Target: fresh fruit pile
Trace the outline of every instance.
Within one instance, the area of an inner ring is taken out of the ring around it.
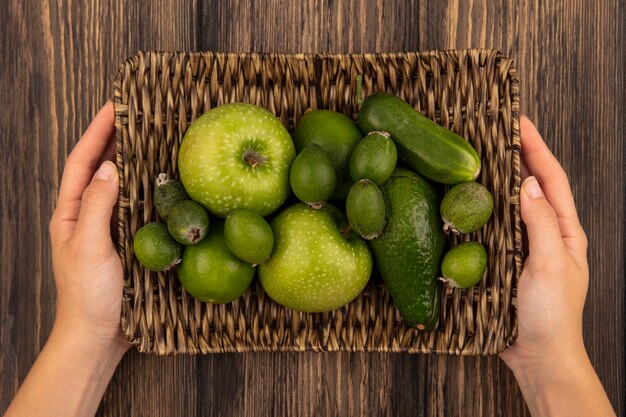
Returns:
[[[487,189],[474,181],[480,172],[480,157],[466,140],[436,124],[398,97],[380,92],[364,99],[356,123],[341,113],[328,110],[309,110],[299,120],[292,137],[276,117],[262,107],[241,103],[221,105],[200,116],[185,133],[178,157],[180,182],[161,174],[157,177],[153,200],[160,222],[148,223],[134,234],[134,251],[139,262],[150,271],[163,271],[176,268],[179,281],[189,294],[205,302],[228,303],[244,295],[256,272],[267,295],[284,307],[307,312],[326,312],[342,307],[356,298],[365,289],[375,263],[406,324],[420,329],[433,329],[439,318],[440,281],[459,288],[470,288],[484,276],[487,264],[486,249],[478,242],[461,243],[445,253],[445,233],[469,233],[485,226],[493,211],[493,198]],[[441,202],[437,189],[430,181],[451,186]]]

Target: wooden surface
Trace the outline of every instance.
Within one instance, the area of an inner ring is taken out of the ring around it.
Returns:
[[[584,317],[585,338],[590,357],[619,415],[625,415],[624,302],[624,52],[624,3],[617,0],[590,1],[414,0],[390,2],[379,0],[275,0],[185,1],[179,0],[62,2],[5,0],[0,8],[0,116],[1,170],[0,211],[2,236],[0,282],[0,411],[4,411],[46,340],[53,321],[55,296],[47,228],[66,155],[99,107],[112,95],[112,84],[119,62],[139,50],[189,50],[311,52],[366,52],[481,47],[495,47],[516,60],[521,82],[522,110],[533,119],[570,176],[582,223],[589,237],[591,281]],[[512,374],[497,357],[484,358],[390,354],[338,353],[259,353],[159,358],[131,352],[124,358],[109,387],[99,411],[99,416],[480,416],[520,416],[529,415]]]

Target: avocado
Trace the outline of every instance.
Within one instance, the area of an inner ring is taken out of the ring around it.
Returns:
[[[386,223],[381,235],[369,242],[380,273],[395,303],[407,325],[422,330],[433,329],[439,318],[439,303],[441,287],[438,282],[439,268],[444,250],[445,241],[439,214],[438,195],[428,181],[419,175],[407,169],[397,168],[388,180],[383,183],[381,189],[385,201],[386,213]]]

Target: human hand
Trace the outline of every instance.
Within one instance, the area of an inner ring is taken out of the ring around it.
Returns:
[[[120,260],[111,240],[111,220],[117,197],[119,180],[116,166],[111,162],[115,152],[113,104],[109,102],[98,113],[66,161],[56,208],[50,223],[53,265],[57,291],[57,308],[54,326],[45,345],[5,414],[6,417],[21,416],[93,416],[119,361],[131,345],[123,337],[119,323],[123,286],[123,274]]]
[[[586,236],[579,222],[567,176],[562,168],[543,141],[537,130],[530,120],[523,116],[520,121],[522,166],[521,213],[528,235],[528,255],[519,281],[517,298],[519,335],[513,346],[502,353],[501,358],[511,367],[541,366],[547,361],[551,361],[564,355],[579,354],[584,350],[582,335],[582,313],[588,286],[587,243]]]
[[[587,258],[587,238],[580,224],[568,180],[564,171],[543,141],[536,128],[525,116],[520,121],[523,184],[520,193],[521,214],[528,234],[528,255],[518,285],[517,300],[519,333],[514,345],[499,355],[513,371],[533,416],[609,416],[615,414],[589,359],[584,346],[582,328],[583,309],[589,282]]]
[[[123,275],[121,263],[111,238],[111,219],[117,198],[119,180],[116,166],[111,162],[115,154],[114,111],[112,103],[108,102],[97,115],[69,156],[65,165],[56,208],[50,223],[50,232],[52,247],[53,267],[57,290],[57,312],[55,328],[68,335],[77,335],[95,346],[126,351],[130,346],[121,333],[120,318],[123,283]]]

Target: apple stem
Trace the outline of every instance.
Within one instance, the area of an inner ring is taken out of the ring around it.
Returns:
[[[252,166],[254,169],[257,165],[257,162],[252,156],[248,155],[247,154],[244,158],[245,162]]]
[[[343,229],[341,232],[342,236],[345,237],[346,237],[351,230],[352,230],[352,228],[350,224],[347,224]]]
[[[268,158],[253,150],[250,149],[245,152],[243,156],[243,160],[253,168],[257,167],[257,165],[260,165],[264,163],[268,160]]]

